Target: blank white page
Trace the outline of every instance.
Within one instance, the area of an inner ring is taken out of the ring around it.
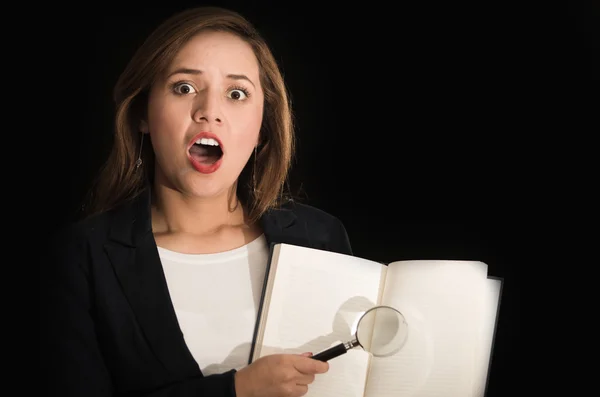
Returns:
[[[487,265],[481,262],[469,261],[414,260],[390,264],[381,303],[395,307],[404,314],[409,328],[408,338],[402,350],[395,356],[384,358],[372,358],[365,396],[372,397],[402,396],[407,397],[472,397],[476,369],[479,364],[477,357],[480,348],[481,326],[481,305],[482,291],[487,275]]]

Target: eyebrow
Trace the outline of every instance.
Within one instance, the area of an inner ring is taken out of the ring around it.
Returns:
[[[183,68],[178,68],[172,72],[166,77],[169,78],[174,75],[179,74],[184,74],[199,75],[203,73],[202,71],[197,69]],[[226,77],[230,79],[237,80],[245,80],[247,81],[254,86],[255,86],[253,82],[246,75],[242,74],[228,74]]]

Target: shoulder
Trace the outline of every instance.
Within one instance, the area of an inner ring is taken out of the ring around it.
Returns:
[[[111,240],[120,241],[131,245],[142,235],[147,231],[150,223],[150,211],[148,194],[141,194],[123,202],[111,209],[98,213],[86,216],[61,228],[55,232],[54,241],[60,245],[67,245],[71,246],[84,243],[95,245],[103,245],[106,241]]]
[[[135,218],[135,214],[131,205],[122,205],[111,210],[87,216],[63,225],[53,231],[49,239],[50,247],[49,252],[63,263],[86,262],[91,252],[99,252],[109,240],[113,240],[121,234],[131,235]]]
[[[77,220],[64,225],[55,230],[54,231],[51,237],[51,242],[54,246],[59,247],[78,245],[82,244],[94,236],[105,235],[108,233],[110,222],[111,212],[106,212]]]
[[[54,266],[48,268],[49,271],[67,271],[71,272],[82,266],[89,254],[90,244],[99,243],[106,240],[110,214],[106,213],[79,220],[61,225],[49,234],[47,252],[49,263]]]
[[[281,210],[277,212],[280,214],[282,224],[294,224],[294,227],[290,227],[290,233],[294,233],[306,237],[307,244],[314,247],[347,254],[352,254],[351,246],[345,225],[339,217],[324,210],[311,205],[294,201],[283,204]]]
[[[342,221],[336,216],[319,208],[308,204],[292,201],[283,205],[283,208],[290,211],[295,215],[297,219],[315,228],[323,227],[327,228],[336,227],[343,227]]]

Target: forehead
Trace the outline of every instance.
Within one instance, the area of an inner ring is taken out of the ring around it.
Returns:
[[[226,32],[205,31],[198,34],[191,38],[180,50],[174,58],[169,68],[184,67],[205,70],[215,68],[228,73],[245,73],[258,75],[258,63],[252,47],[246,42],[235,34]]]

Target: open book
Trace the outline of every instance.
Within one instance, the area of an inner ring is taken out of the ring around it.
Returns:
[[[352,340],[361,314],[375,305],[393,306],[403,314],[408,325],[408,336],[401,350],[391,357],[374,357],[359,346],[329,361],[330,369],[326,374],[319,375],[309,387],[308,396],[331,397],[335,396],[354,397],[481,397],[485,395],[503,279],[488,277],[487,264],[477,261],[435,260],[407,260],[384,264],[358,257],[286,244],[275,244],[272,248],[250,362],[268,354],[312,352],[316,354],[334,345]]]

